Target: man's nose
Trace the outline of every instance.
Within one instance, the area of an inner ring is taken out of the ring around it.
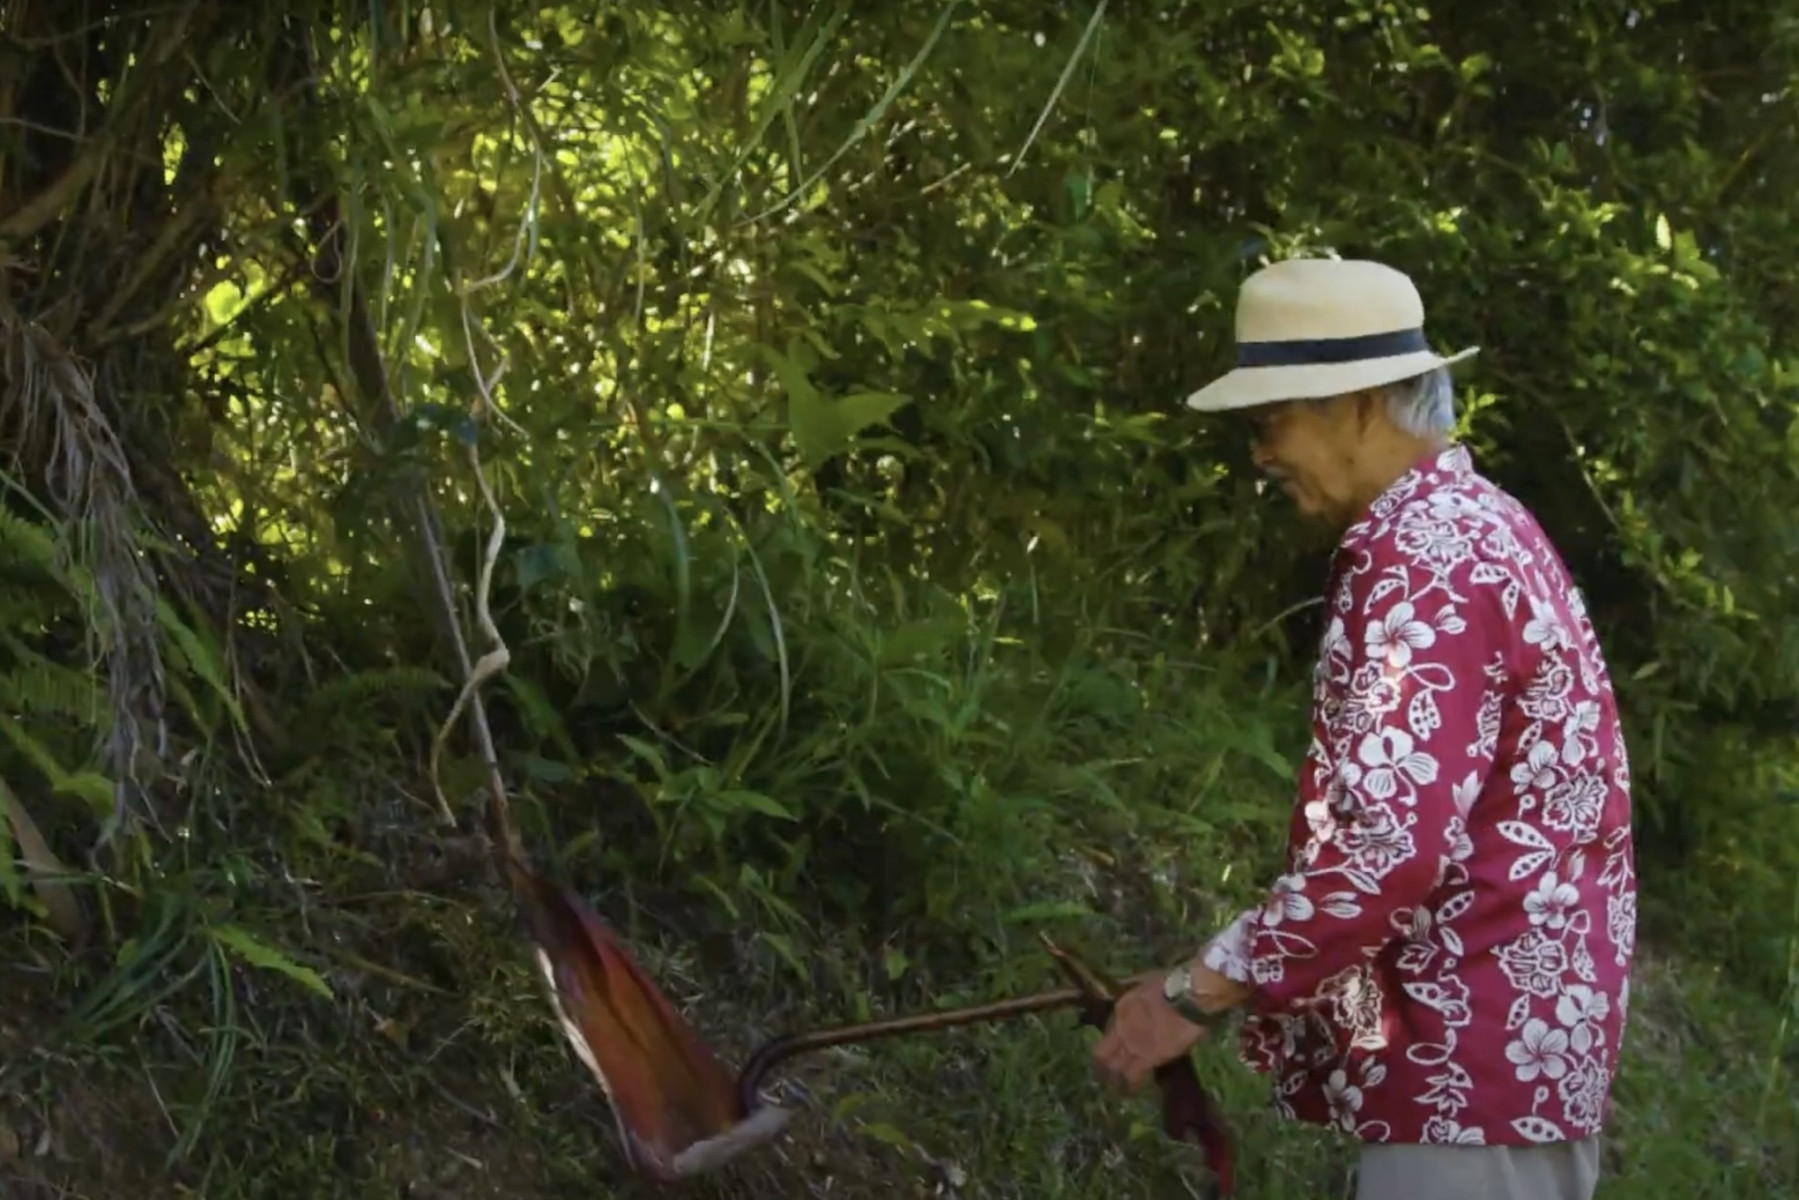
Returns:
[[[1262,440],[1258,438],[1252,438],[1250,448],[1250,456],[1253,463],[1260,469],[1265,471],[1271,468],[1274,461]]]

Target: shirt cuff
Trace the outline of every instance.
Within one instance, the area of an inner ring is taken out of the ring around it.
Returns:
[[[1261,909],[1251,909],[1240,914],[1206,946],[1199,958],[1204,966],[1240,984],[1253,986],[1250,951],[1252,926],[1260,914]]]

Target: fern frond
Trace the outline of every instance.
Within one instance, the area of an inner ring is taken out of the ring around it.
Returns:
[[[56,663],[28,646],[18,638],[0,627],[0,644],[9,654],[12,661],[0,669],[0,715],[15,720],[27,717],[62,719],[84,727],[104,730],[110,721],[103,688],[90,673]]]
[[[63,555],[59,551],[59,545],[53,534],[42,525],[0,506],[0,558],[12,563],[22,562],[42,569],[60,578],[64,569]]]
[[[404,695],[438,692],[449,687],[449,681],[439,673],[424,668],[401,666],[356,672],[327,681],[308,697],[303,708],[309,719],[328,720]]]

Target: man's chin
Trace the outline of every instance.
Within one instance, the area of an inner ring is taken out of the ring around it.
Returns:
[[[1328,533],[1338,533],[1353,523],[1350,517],[1338,511],[1335,506],[1322,503],[1310,494],[1296,487],[1290,479],[1270,476],[1268,481],[1293,507],[1298,516],[1308,525],[1316,526]]]
[[[1298,514],[1309,522],[1324,519],[1324,507],[1313,497],[1295,487],[1289,482],[1283,481],[1278,485],[1284,497],[1291,503]]]

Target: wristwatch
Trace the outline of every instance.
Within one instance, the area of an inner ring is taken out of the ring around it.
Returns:
[[[1196,1025],[1209,1027],[1218,1023],[1223,1017],[1224,1013],[1208,1013],[1199,1007],[1193,994],[1193,971],[1191,965],[1183,964],[1169,972],[1164,981],[1163,992],[1164,998],[1183,1018]]]

